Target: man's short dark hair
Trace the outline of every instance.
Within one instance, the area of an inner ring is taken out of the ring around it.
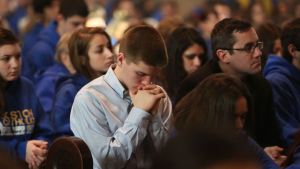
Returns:
[[[135,26],[125,32],[124,36],[121,40],[120,45],[120,53],[124,53],[125,57],[128,61],[136,63],[140,61],[142,61],[149,65],[157,67],[162,67],[166,65],[168,60],[167,52],[164,40],[163,39],[159,32],[154,28],[150,26],[144,25],[138,25],[140,26]]]
[[[45,8],[48,7],[50,7],[52,4],[54,0],[33,0],[32,3],[33,9],[35,13],[43,14],[41,13],[43,13]]]
[[[236,39],[233,33],[240,32],[245,32],[251,29],[252,27],[252,25],[248,22],[240,20],[230,18],[226,18],[217,23],[214,28],[211,34],[211,38],[213,55],[216,59],[218,58],[216,55],[216,51],[219,49],[228,49],[232,48],[236,41]],[[233,51],[228,51],[231,52]]]
[[[78,15],[79,16],[83,17],[87,17],[89,12],[88,13],[88,9],[87,5],[84,0],[60,0],[60,4],[59,13],[66,19],[70,17]]]
[[[282,48],[283,59],[284,57],[287,61],[292,62],[292,57],[289,51],[288,50],[288,45],[293,44],[299,52],[300,50],[300,18],[297,18],[286,24],[283,29],[281,38]]]

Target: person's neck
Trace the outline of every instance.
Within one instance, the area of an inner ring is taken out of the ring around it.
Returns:
[[[123,84],[122,75],[122,73],[120,68],[117,64],[114,69],[112,66],[112,68],[118,80]]]
[[[112,68],[117,78],[124,88],[127,90],[127,88],[124,82],[123,78],[123,74],[121,69],[117,64],[114,69],[112,66]]]
[[[220,68],[224,74],[225,73],[230,74],[236,76],[241,79],[245,76],[244,74],[240,73],[237,72],[230,67],[229,64],[223,63],[219,61],[218,63]]]

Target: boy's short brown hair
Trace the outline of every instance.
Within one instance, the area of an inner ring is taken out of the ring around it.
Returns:
[[[149,65],[157,67],[162,67],[166,65],[168,61],[167,51],[166,48],[165,43],[162,37],[158,31],[154,28],[150,26],[143,25],[139,25],[131,28],[125,32],[124,37],[121,39],[120,44],[120,52],[124,54],[127,61],[136,63],[140,61],[142,61]]]

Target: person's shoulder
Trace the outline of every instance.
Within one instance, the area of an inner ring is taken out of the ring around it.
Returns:
[[[25,77],[21,76],[17,81],[19,83],[23,86],[29,88],[33,88],[31,89],[35,88],[32,86],[34,86],[32,81]]]
[[[106,91],[108,90],[108,86],[103,77],[104,76],[101,76],[91,81],[86,84],[79,90],[78,94],[81,94],[92,93],[90,92],[95,93],[91,91],[96,91],[101,93],[101,91]]]
[[[267,74],[269,75],[265,76],[266,80],[268,80],[269,83],[274,84],[280,84],[291,83],[291,79],[287,76],[283,74],[279,73],[273,73],[271,74]]]
[[[33,91],[33,84],[30,80],[25,77],[20,76],[20,77],[13,81],[9,83],[9,85],[8,90],[14,92],[22,92],[26,91],[30,92]],[[22,91],[19,91],[20,90]]]
[[[111,95],[113,91],[107,87],[104,83],[103,77],[101,76],[86,84],[80,89],[76,92],[74,100],[73,105],[79,106],[83,106],[83,107],[91,105],[91,104],[96,105],[102,104],[103,98],[108,98],[105,96],[110,95]],[[70,86],[72,89],[75,89],[75,86],[71,84],[66,84],[63,90],[70,90]]]
[[[37,98],[36,97],[36,96],[33,83],[28,79],[25,77],[20,76],[17,80],[13,81],[10,87],[8,92],[10,93],[13,92],[17,92],[19,94],[20,98],[21,96],[28,97],[31,99]]]

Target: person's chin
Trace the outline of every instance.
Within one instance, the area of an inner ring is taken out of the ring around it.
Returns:
[[[19,77],[17,76],[11,76],[7,78],[7,81],[13,81],[17,79]]]
[[[259,67],[260,68],[256,68],[253,72],[253,74],[256,74],[261,72],[261,68]]]

